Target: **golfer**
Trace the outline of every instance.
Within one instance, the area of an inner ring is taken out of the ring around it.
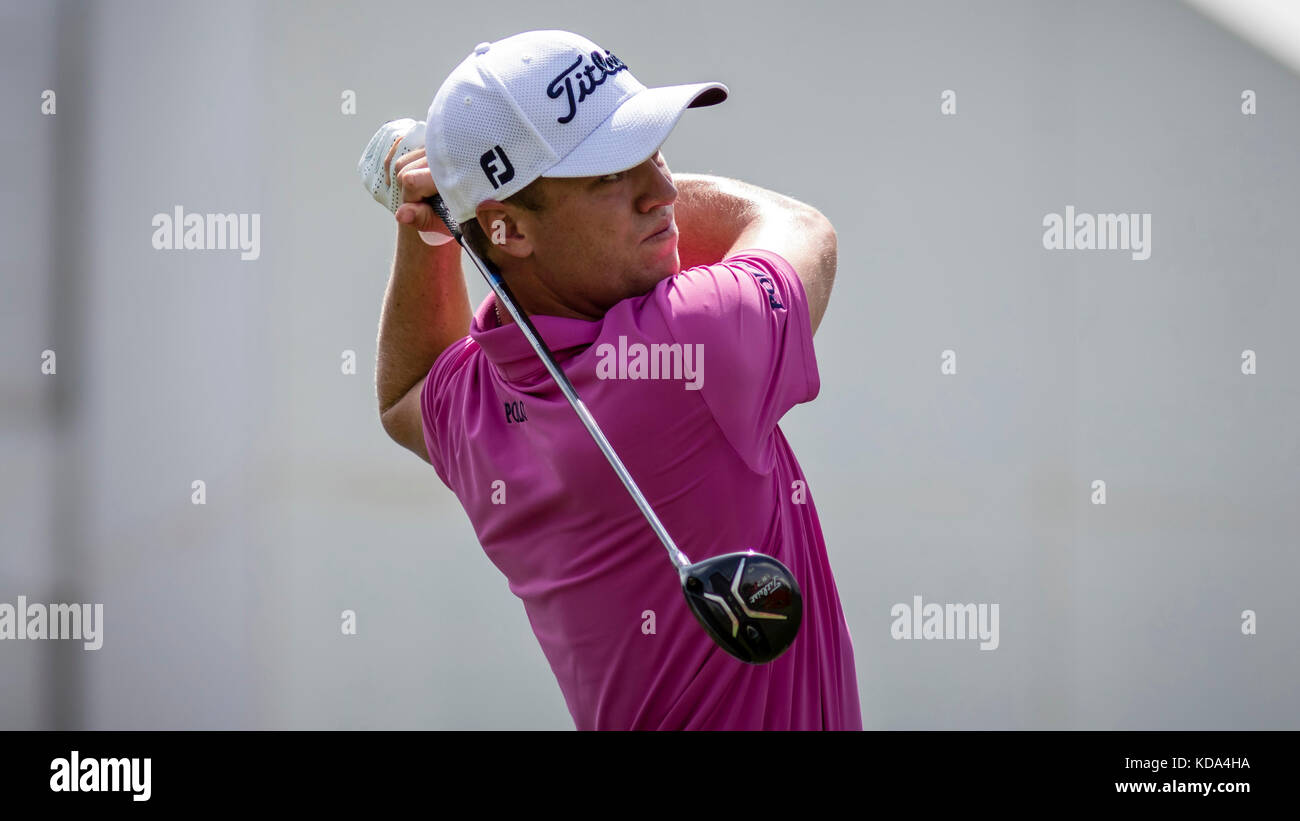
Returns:
[[[484,550],[521,602],[578,729],[862,729],[854,657],[810,486],[778,424],[789,408],[817,397],[820,385],[813,339],[828,303],[837,261],[836,233],[821,212],[796,200],[727,178],[671,172],[660,148],[685,109],[720,104],[729,91],[718,82],[646,88],[614,53],[579,35],[561,31],[532,31],[477,46],[440,86],[424,124],[401,120],[371,142],[372,193],[395,210],[398,243],[378,336],[377,388],[382,425],[391,438],[428,462],[461,502]],[[495,265],[675,541],[694,560],[750,549],[775,557],[791,570],[803,593],[803,624],[790,649],[769,664],[745,664],[714,644],[683,599],[680,581],[658,540],[513,319],[491,293],[472,313],[458,246],[425,199],[440,193],[475,254]]]

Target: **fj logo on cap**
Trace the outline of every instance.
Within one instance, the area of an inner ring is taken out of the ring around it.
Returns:
[[[515,172],[513,166],[501,146],[497,145],[480,157],[480,165],[494,189],[498,188],[513,179]]]
[[[610,76],[628,67],[608,51],[603,55],[598,51],[591,51],[590,56],[591,63],[584,68],[579,69],[586,55],[581,55],[548,85],[547,93],[550,98],[557,99],[564,94],[568,109],[565,115],[557,118],[557,123],[566,124],[576,116],[576,107]],[[578,95],[575,101],[573,85],[575,78],[578,83]],[[599,71],[599,77],[593,76]]]

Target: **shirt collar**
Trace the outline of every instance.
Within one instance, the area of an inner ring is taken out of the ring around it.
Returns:
[[[544,365],[516,323],[510,323],[497,327],[494,309],[496,295],[490,292],[476,311],[470,326],[469,335],[507,380],[515,381],[546,372]],[[587,347],[598,337],[604,320],[589,321],[572,318],[543,315],[530,315],[530,320],[558,362],[581,351],[575,349]]]

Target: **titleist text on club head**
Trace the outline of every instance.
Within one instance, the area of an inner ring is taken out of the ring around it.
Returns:
[[[798,586],[790,570],[775,558],[754,552],[738,552],[715,557],[691,565],[682,573],[683,591],[696,618],[717,643],[739,660],[753,664],[767,663],[777,658],[787,650],[797,636],[802,616],[802,597]]]

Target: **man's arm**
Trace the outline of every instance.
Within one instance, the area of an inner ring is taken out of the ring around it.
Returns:
[[[438,357],[448,346],[469,333],[470,309],[461,263],[461,248],[454,242],[432,247],[422,240],[414,226],[399,225],[395,261],[382,308],[377,355],[376,382],[381,423],[392,439],[429,461],[423,434],[420,394],[429,370]]]
[[[827,306],[837,266],[837,236],[829,220],[816,209],[795,199],[733,179],[699,174],[673,173],[673,181],[679,192],[673,210],[679,231],[679,255],[682,269],[719,262],[734,252],[750,248],[769,250],[785,258],[799,275],[808,299],[812,332],[816,332]]]

